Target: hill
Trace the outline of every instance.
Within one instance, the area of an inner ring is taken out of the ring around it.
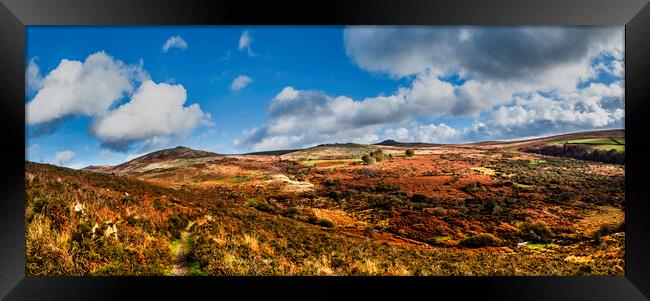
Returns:
[[[195,165],[202,162],[217,159],[223,158],[224,155],[214,153],[200,150],[195,150],[187,147],[179,146],[178,147],[156,151],[136,158],[115,166],[89,167],[84,168],[85,170],[126,175],[142,173],[154,171],[160,171]]]
[[[385,146],[406,147],[434,147],[442,145],[443,144],[437,144],[418,142],[398,142],[394,140],[385,140],[379,143],[372,144],[375,145]]]
[[[242,155],[221,155],[182,147],[154,152],[113,167],[93,166],[81,171],[41,164],[26,162],[26,270],[28,275],[442,275],[622,275],[624,263],[624,194],[625,166],[557,156],[547,156],[524,151],[523,146],[552,144],[558,141],[598,146],[608,143],[624,144],[624,139],[614,137],[623,131],[603,133],[601,137],[581,133],[513,142],[412,147],[416,154],[405,157],[406,147],[391,145],[334,144],[316,146],[276,156],[254,154]],[[381,148],[386,157],[371,164],[363,164],[359,156]]]
[[[219,157],[224,155],[222,155],[210,152],[199,150],[195,150],[187,147],[180,146],[170,149],[166,149],[157,151],[138,157],[116,167],[124,165],[131,165],[145,163],[152,163],[171,160],[180,159],[194,159],[210,157]]]

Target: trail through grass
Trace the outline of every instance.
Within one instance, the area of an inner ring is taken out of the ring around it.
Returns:
[[[173,242],[171,248],[175,255],[176,262],[171,272],[171,276],[183,276],[187,274],[188,267],[187,256],[189,252],[191,246],[190,241],[190,235],[189,230],[193,224],[194,225],[195,221],[190,221],[184,231],[182,231],[180,235],[180,239]]]

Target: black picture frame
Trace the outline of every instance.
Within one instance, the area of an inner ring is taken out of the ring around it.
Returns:
[[[203,294],[211,299],[254,296],[268,298],[369,298],[374,295],[389,298],[434,298],[446,296],[456,299],[474,298],[504,300],[647,300],[650,293],[650,191],[644,184],[650,165],[650,141],[647,130],[650,121],[643,116],[650,113],[650,9],[647,0],[551,0],[545,1],[519,0],[471,1],[467,0],[413,1],[366,0],[362,1],[324,0],[298,2],[202,1],[139,0],[87,1],[69,0],[46,1],[28,0],[0,0],[0,70],[2,86],[0,117],[3,142],[0,148],[2,169],[0,212],[0,296],[8,300],[78,300],[144,298],[189,298],[195,294]],[[369,24],[492,25],[625,25],[625,95],[626,169],[625,186],[626,208],[625,277],[316,277],[25,277],[24,193],[25,117],[25,25],[155,25],[160,24],[172,25],[243,24],[291,24],[346,25]]]

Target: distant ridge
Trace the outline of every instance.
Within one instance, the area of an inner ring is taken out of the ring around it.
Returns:
[[[90,165],[81,169],[81,170],[92,171],[100,172],[105,171],[113,167],[110,165]]]
[[[363,144],[353,143],[331,143],[327,144],[320,144],[314,147],[360,147],[364,146]]]
[[[374,145],[389,146],[410,147],[430,147],[443,145],[441,144],[426,143],[420,142],[400,142],[393,140],[389,139],[378,143],[372,144]]]
[[[286,154],[297,151],[299,151],[302,149],[291,149],[287,150],[280,150],[262,151],[246,153],[243,155],[275,155],[277,156]]]
[[[612,136],[625,137],[625,129],[609,129],[607,130],[601,130],[578,132],[569,133],[525,139],[521,139],[505,141],[485,141],[470,143],[472,145],[492,145],[499,144],[497,145],[508,144],[527,144],[542,143],[550,141],[560,140],[565,139],[578,139],[587,138],[608,137]]]
[[[222,157],[226,155],[200,150],[196,150],[183,146],[179,146],[174,148],[161,150],[150,153],[120,164],[115,166],[105,165],[93,165],[85,167],[81,170],[101,172],[108,172],[133,167],[136,165],[145,165],[163,161],[181,159],[193,159],[213,157]],[[245,153],[241,155],[259,155],[280,156],[287,155],[292,153],[301,154],[305,152],[314,151],[324,148],[343,148],[350,149],[359,148],[362,153],[370,146],[414,147],[434,147],[446,145],[441,144],[418,142],[401,142],[390,139],[378,143],[372,144],[344,143],[334,143],[324,144],[302,149],[273,150]],[[606,137],[610,136],[625,137],[625,129],[610,129],[608,130],[600,130],[570,133],[518,140],[502,141],[489,140],[471,143],[467,143],[467,145],[480,145],[484,146],[497,145],[511,145],[519,147],[527,146],[562,139],[575,139],[597,137]]]

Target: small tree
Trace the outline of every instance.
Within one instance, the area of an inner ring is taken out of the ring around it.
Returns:
[[[363,163],[367,165],[374,164],[376,162],[375,158],[367,154],[364,154],[361,159],[362,159]]]
[[[385,157],[383,151],[380,149],[378,149],[370,153],[370,157],[371,155],[377,162],[381,162]]]
[[[411,157],[415,155],[415,151],[413,149],[409,149],[405,151],[405,155],[408,157]]]

